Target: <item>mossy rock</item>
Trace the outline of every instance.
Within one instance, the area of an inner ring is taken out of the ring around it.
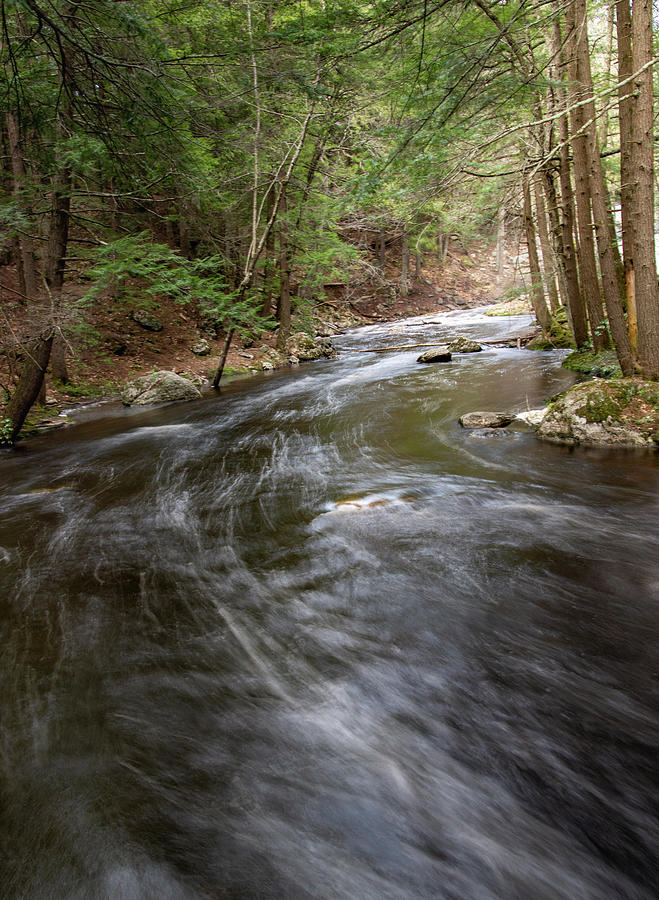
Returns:
[[[583,374],[601,378],[622,378],[622,373],[614,350],[607,350],[597,353],[592,350],[578,350],[565,358],[562,363],[563,367]]]
[[[594,380],[577,385],[559,397],[550,407],[537,432],[539,437],[549,441],[571,445],[581,444],[599,446],[624,447],[651,447],[656,444],[659,431],[659,384],[635,379],[616,379],[611,381]]]

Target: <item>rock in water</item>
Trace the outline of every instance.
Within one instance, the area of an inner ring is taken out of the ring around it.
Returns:
[[[330,337],[322,335],[317,335],[315,338],[315,344],[321,349],[322,353],[325,357],[333,359],[338,357],[338,354]]]
[[[608,381],[597,380],[579,384],[560,396],[550,407],[537,432],[538,436],[547,441],[571,445],[579,444],[616,447],[651,447],[659,442],[659,384],[632,379],[616,379]]]
[[[142,309],[135,309],[130,314],[130,318],[138,325],[146,330],[154,332],[159,332],[163,330],[163,323],[152,314],[146,310]]]
[[[463,415],[459,419],[460,425],[466,428],[501,428],[507,426],[516,418],[515,414],[503,412],[477,411]]]
[[[426,351],[417,358],[417,362],[421,363],[450,362],[452,357],[448,347],[444,345]]]
[[[469,353],[482,351],[482,346],[477,342],[465,336],[459,336],[448,344],[448,350],[453,353]]]
[[[169,371],[160,371],[141,377],[129,383],[122,391],[121,398],[124,405],[142,405],[183,400],[192,400],[200,398],[201,394],[197,387],[188,379]]]

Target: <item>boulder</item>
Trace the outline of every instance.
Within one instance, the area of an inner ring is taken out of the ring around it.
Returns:
[[[459,418],[459,422],[462,427],[469,428],[501,428],[510,424],[516,418],[515,414],[504,412],[477,411],[463,415]]]
[[[289,357],[294,357],[301,361],[316,360],[323,356],[333,358],[337,355],[333,345],[331,339],[324,337],[315,338],[304,332],[297,332],[290,337],[286,344],[286,352]]]
[[[539,437],[550,442],[572,445],[582,444],[594,446],[625,447],[651,447],[659,442],[659,384],[632,379],[617,379],[606,381],[596,380],[579,384],[560,396],[552,403],[537,432]]]
[[[459,336],[448,344],[448,350],[452,353],[469,353],[482,351],[482,346],[477,342],[465,336]]]
[[[146,310],[137,308],[130,313],[130,318],[138,325],[146,330],[154,332],[158,332],[162,331],[164,326],[156,316]]]
[[[292,335],[286,342],[286,351],[289,356],[294,356],[301,360],[315,360],[323,356],[322,351],[312,336],[304,332],[299,332]]]
[[[210,354],[211,350],[211,346],[208,340],[201,338],[196,341],[190,346],[190,350],[194,355],[199,356],[206,356]]]
[[[124,405],[142,405],[183,400],[192,400],[200,398],[201,394],[197,387],[188,379],[169,371],[160,371],[138,378],[126,385],[121,394],[121,399]]]
[[[433,348],[426,351],[417,358],[417,362],[422,363],[449,362],[453,356],[446,345]]]

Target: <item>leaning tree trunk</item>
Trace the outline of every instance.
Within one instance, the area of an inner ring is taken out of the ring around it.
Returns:
[[[548,332],[550,325],[550,316],[546,303],[542,286],[542,276],[539,263],[531,203],[529,179],[525,176],[522,183],[523,193],[523,210],[525,233],[528,252],[531,283],[531,299],[534,311],[544,333]]]
[[[231,343],[236,329],[232,326],[227,333],[223,350],[212,384],[213,388],[217,390],[219,386],[228,355]]]
[[[652,0],[634,0],[632,12],[632,67],[636,75],[633,80],[634,94],[631,172],[631,184],[633,195],[631,214],[634,244],[633,251],[636,302],[638,321],[638,360],[642,374],[647,378],[659,379],[659,302],[657,292],[657,276],[654,227],[653,86],[652,56]]]
[[[12,442],[16,440],[22,428],[28,413],[39,395],[44,380],[44,376],[50,357],[53,338],[52,333],[45,337],[39,337],[30,344],[25,352],[25,362],[18,382],[5,409],[5,417],[12,421],[10,438]]]

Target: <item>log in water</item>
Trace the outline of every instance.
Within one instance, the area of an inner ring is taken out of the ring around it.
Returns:
[[[540,444],[528,430],[464,431],[456,418],[471,409],[530,409],[575,379],[559,367],[560,354],[498,348],[458,358],[441,367],[418,367],[413,350],[385,355],[346,353],[338,360],[262,377],[199,402],[97,416],[71,429],[35,440],[0,459],[2,514],[0,521],[2,847],[0,881],[3,898],[466,898],[654,898],[659,874],[657,819],[657,469],[653,456],[637,452],[575,450]],[[406,327],[406,337],[443,341],[455,332],[492,340],[513,331],[512,323],[460,312],[432,325]],[[359,350],[391,341],[388,326],[373,326],[341,338]]]

